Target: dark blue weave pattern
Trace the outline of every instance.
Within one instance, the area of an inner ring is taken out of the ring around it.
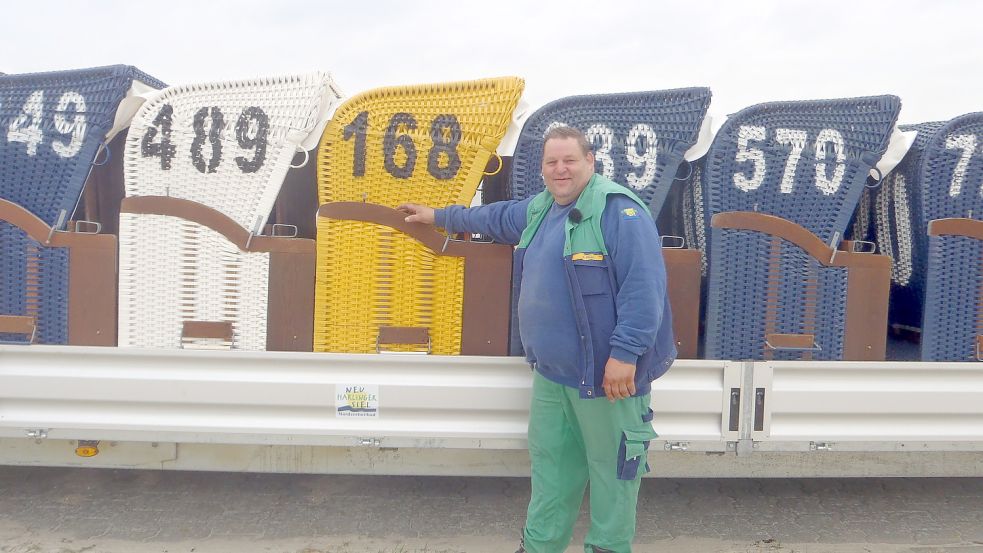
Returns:
[[[814,334],[819,351],[812,352],[812,359],[830,360],[841,359],[843,354],[846,307],[847,273],[843,267],[824,267],[799,247],[782,240],[778,246],[776,275],[768,275],[774,237],[753,231],[714,228],[712,232],[712,257],[715,261],[710,266],[711,289],[708,296],[706,354],[710,359],[764,359],[767,351],[764,338],[767,333],[792,334]],[[798,359],[803,355],[799,352],[773,351],[773,360]],[[769,285],[774,286],[774,292],[769,294]]]
[[[925,147],[920,175],[920,195],[923,226],[918,232],[924,236],[927,232],[928,222],[936,219],[961,217],[983,219],[983,157],[980,153],[983,142],[983,113],[971,113],[954,118],[939,129]],[[958,143],[967,144],[971,142],[975,147],[961,168],[965,150],[954,145]]]
[[[29,316],[34,317],[38,328],[36,342],[44,344],[67,344],[68,288],[68,249],[46,247],[30,238],[21,229],[0,220],[0,315]],[[26,343],[31,336],[0,333],[0,342]]]
[[[104,136],[112,127],[117,107],[135,79],[161,89],[164,84],[132,67],[119,65],[89,69],[0,76],[0,198],[19,204],[53,226],[62,210],[70,217],[80,197],[82,188]],[[74,125],[77,116],[85,120],[84,130]],[[84,101],[84,113],[73,99],[79,97]]]
[[[855,238],[876,242],[877,252],[892,257],[892,277],[889,310],[889,324],[910,328],[918,328],[921,324],[928,242],[927,231],[928,221],[922,216],[920,199],[922,187],[921,172],[926,147],[941,128],[945,122],[930,122],[916,125],[904,125],[899,128],[904,131],[917,131],[916,138],[908,152],[895,169],[875,188],[865,190],[866,200],[862,204],[867,216],[862,218],[865,224],[855,230]]]
[[[727,120],[715,138],[707,157],[705,180],[707,219],[720,212],[753,211],[780,217],[800,225],[834,247],[842,240],[870,173],[886,148],[900,109],[900,100],[893,95],[854,99],[766,103],[744,109]],[[827,267],[790,242],[756,232],[712,229],[708,296],[706,356],[718,359],[801,359],[803,352],[773,351],[765,347],[765,334],[814,334],[817,350],[810,353],[813,359],[842,359],[845,338],[847,273],[845,268]]]
[[[930,237],[929,244],[925,310],[922,331],[922,361],[977,361],[976,341],[983,324],[980,318],[980,292],[983,288],[983,242],[966,236],[943,235]]]
[[[635,191],[649,206],[654,216],[658,215],[684,154],[696,141],[711,98],[710,90],[706,88],[688,88],[675,90],[576,96],[559,99],[542,107],[529,117],[522,129],[514,155],[511,179],[511,192],[514,199],[524,199],[539,193],[544,186],[541,176],[542,137],[551,125],[558,123],[577,128],[593,140],[597,172]],[[649,131],[655,136],[655,153],[651,149]]]
[[[978,321],[977,305],[980,301],[981,245],[978,240],[960,236],[930,237],[926,273],[926,286],[922,341],[923,360],[954,361],[976,360],[976,335],[982,333]],[[925,148],[920,170],[921,216],[919,232],[925,233],[929,222],[937,219],[956,218],[983,219],[983,160],[980,153],[983,142],[983,113],[971,113],[951,119],[935,133]]]
[[[102,140],[113,125],[117,108],[135,79],[154,87],[164,87],[163,83],[129,66],[110,66],[98,68],[56,72],[0,76],[0,198],[18,204],[54,227],[62,213],[71,218]],[[51,248],[37,242],[9,223],[0,221],[0,315],[32,316],[37,324],[37,343],[64,344],[68,342],[68,251],[64,248]],[[25,343],[30,336],[3,334],[0,341]]]
[[[728,119],[716,136],[707,159],[708,215],[730,211],[756,211],[788,219],[804,227],[827,243],[842,238],[862,192],[870,170],[885,151],[900,109],[900,100],[893,95],[851,99],[766,103],[746,108]],[[791,155],[797,151],[800,157],[794,165],[794,176],[788,171]],[[833,136],[842,137],[842,148],[831,141]],[[783,186],[785,174],[793,177]],[[788,132],[791,136],[780,136],[780,132]],[[819,175],[824,177],[825,183],[820,182]]]

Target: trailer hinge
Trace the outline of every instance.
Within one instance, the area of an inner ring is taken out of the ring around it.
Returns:
[[[833,448],[833,442],[810,442],[810,451],[831,451]]]
[[[39,428],[37,429],[28,429],[25,431],[26,437],[38,440],[42,440],[48,438],[48,429]]]
[[[370,437],[366,438],[356,438],[357,445],[368,447],[380,447],[381,441],[377,438],[373,438]]]
[[[666,442],[664,448],[667,451],[685,451],[688,449],[689,443],[687,442]]]

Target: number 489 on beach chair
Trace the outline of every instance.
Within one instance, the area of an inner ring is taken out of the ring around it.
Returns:
[[[119,332],[121,346],[166,348],[213,347],[253,350],[310,350],[312,321],[314,241],[295,237],[296,232],[265,231],[265,224],[296,153],[311,151],[340,93],[328,73],[170,87],[148,102],[136,116],[126,145],[126,195],[120,213],[120,261]]]

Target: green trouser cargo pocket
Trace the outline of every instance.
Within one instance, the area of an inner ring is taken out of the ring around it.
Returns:
[[[652,409],[648,408],[646,413],[642,415],[641,421],[637,424],[623,429],[619,448],[618,461],[618,479],[625,480],[633,480],[640,475],[638,468],[642,468],[641,475],[649,472],[650,468],[645,458],[651,440],[657,438],[657,434],[652,427],[653,413]]]

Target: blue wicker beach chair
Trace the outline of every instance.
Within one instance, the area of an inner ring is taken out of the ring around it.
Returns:
[[[658,217],[684,160],[684,153],[696,143],[711,97],[708,88],[687,88],[675,90],[576,96],[559,99],[540,108],[527,119],[520,134],[513,159],[511,186],[513,199],[523,199],[539,193],[544,187],[541,172],[543,135],[553,126],[566,125],[581,129],[593,143],[597,172],[633,190],[649,207],[654,217]],[[681,358],[696,357],[700,290],[700,256],[696,250],[684,249],[674,245],[664,249],[677,349]],[[512,354],[520,354],[520,348],[513,304]],[[692,177],[692,165],[678,180]]]
[[[983,197],[980,192],[983,181],[983,160],[980,156],[980,146],[983,141],[983,113],[972,113],[952,119],[935,132],[925,147],[919,173],[920,183],[920,221],[927,222],[927,233],[923,224],[914,231],[928,239],[925,285],[925,299],[922,329],[922,361],[983,361],[983,227]]]
[[[559,99],[543,106],[530,116],[523,126],[513,158],[511,185],[513,199],[523,199],[539,193],[544,186],[541,176],[542,138],[549,128],[559,125],[573,126],[584,132],[593,141],[597,172],[631,189],[648,203],[654,217],[658,215],[686,151],[695,144],[711,98],[710,90],[706,88],[687,88],[675,90],[575,96]]]
[[[59,344],[115,344],[114,312],[116,243],[112,236],[65,232],[67,221],[72,218],[86,179],[103,143],[108,143],[113,133],[125,127],[131,113],[124,113],[120,103],[137,88],[160,88],[164,84],[132,67],[121,65],[79,70],[0,76],[0,190],[0,342]],[[108,323],[98,314],[112,317]]]
[[[882,359],[885,349],[887,300],[890,259],[881,256],[838,249],[871,170],[887,147],[900,107],[900,100],[892,95],[857,99],[767,103],[749,107],[732,116],[719,131],[709,153],[705,177],[708,211],[712,218],[706,345],[706,357],[725,359]]]

